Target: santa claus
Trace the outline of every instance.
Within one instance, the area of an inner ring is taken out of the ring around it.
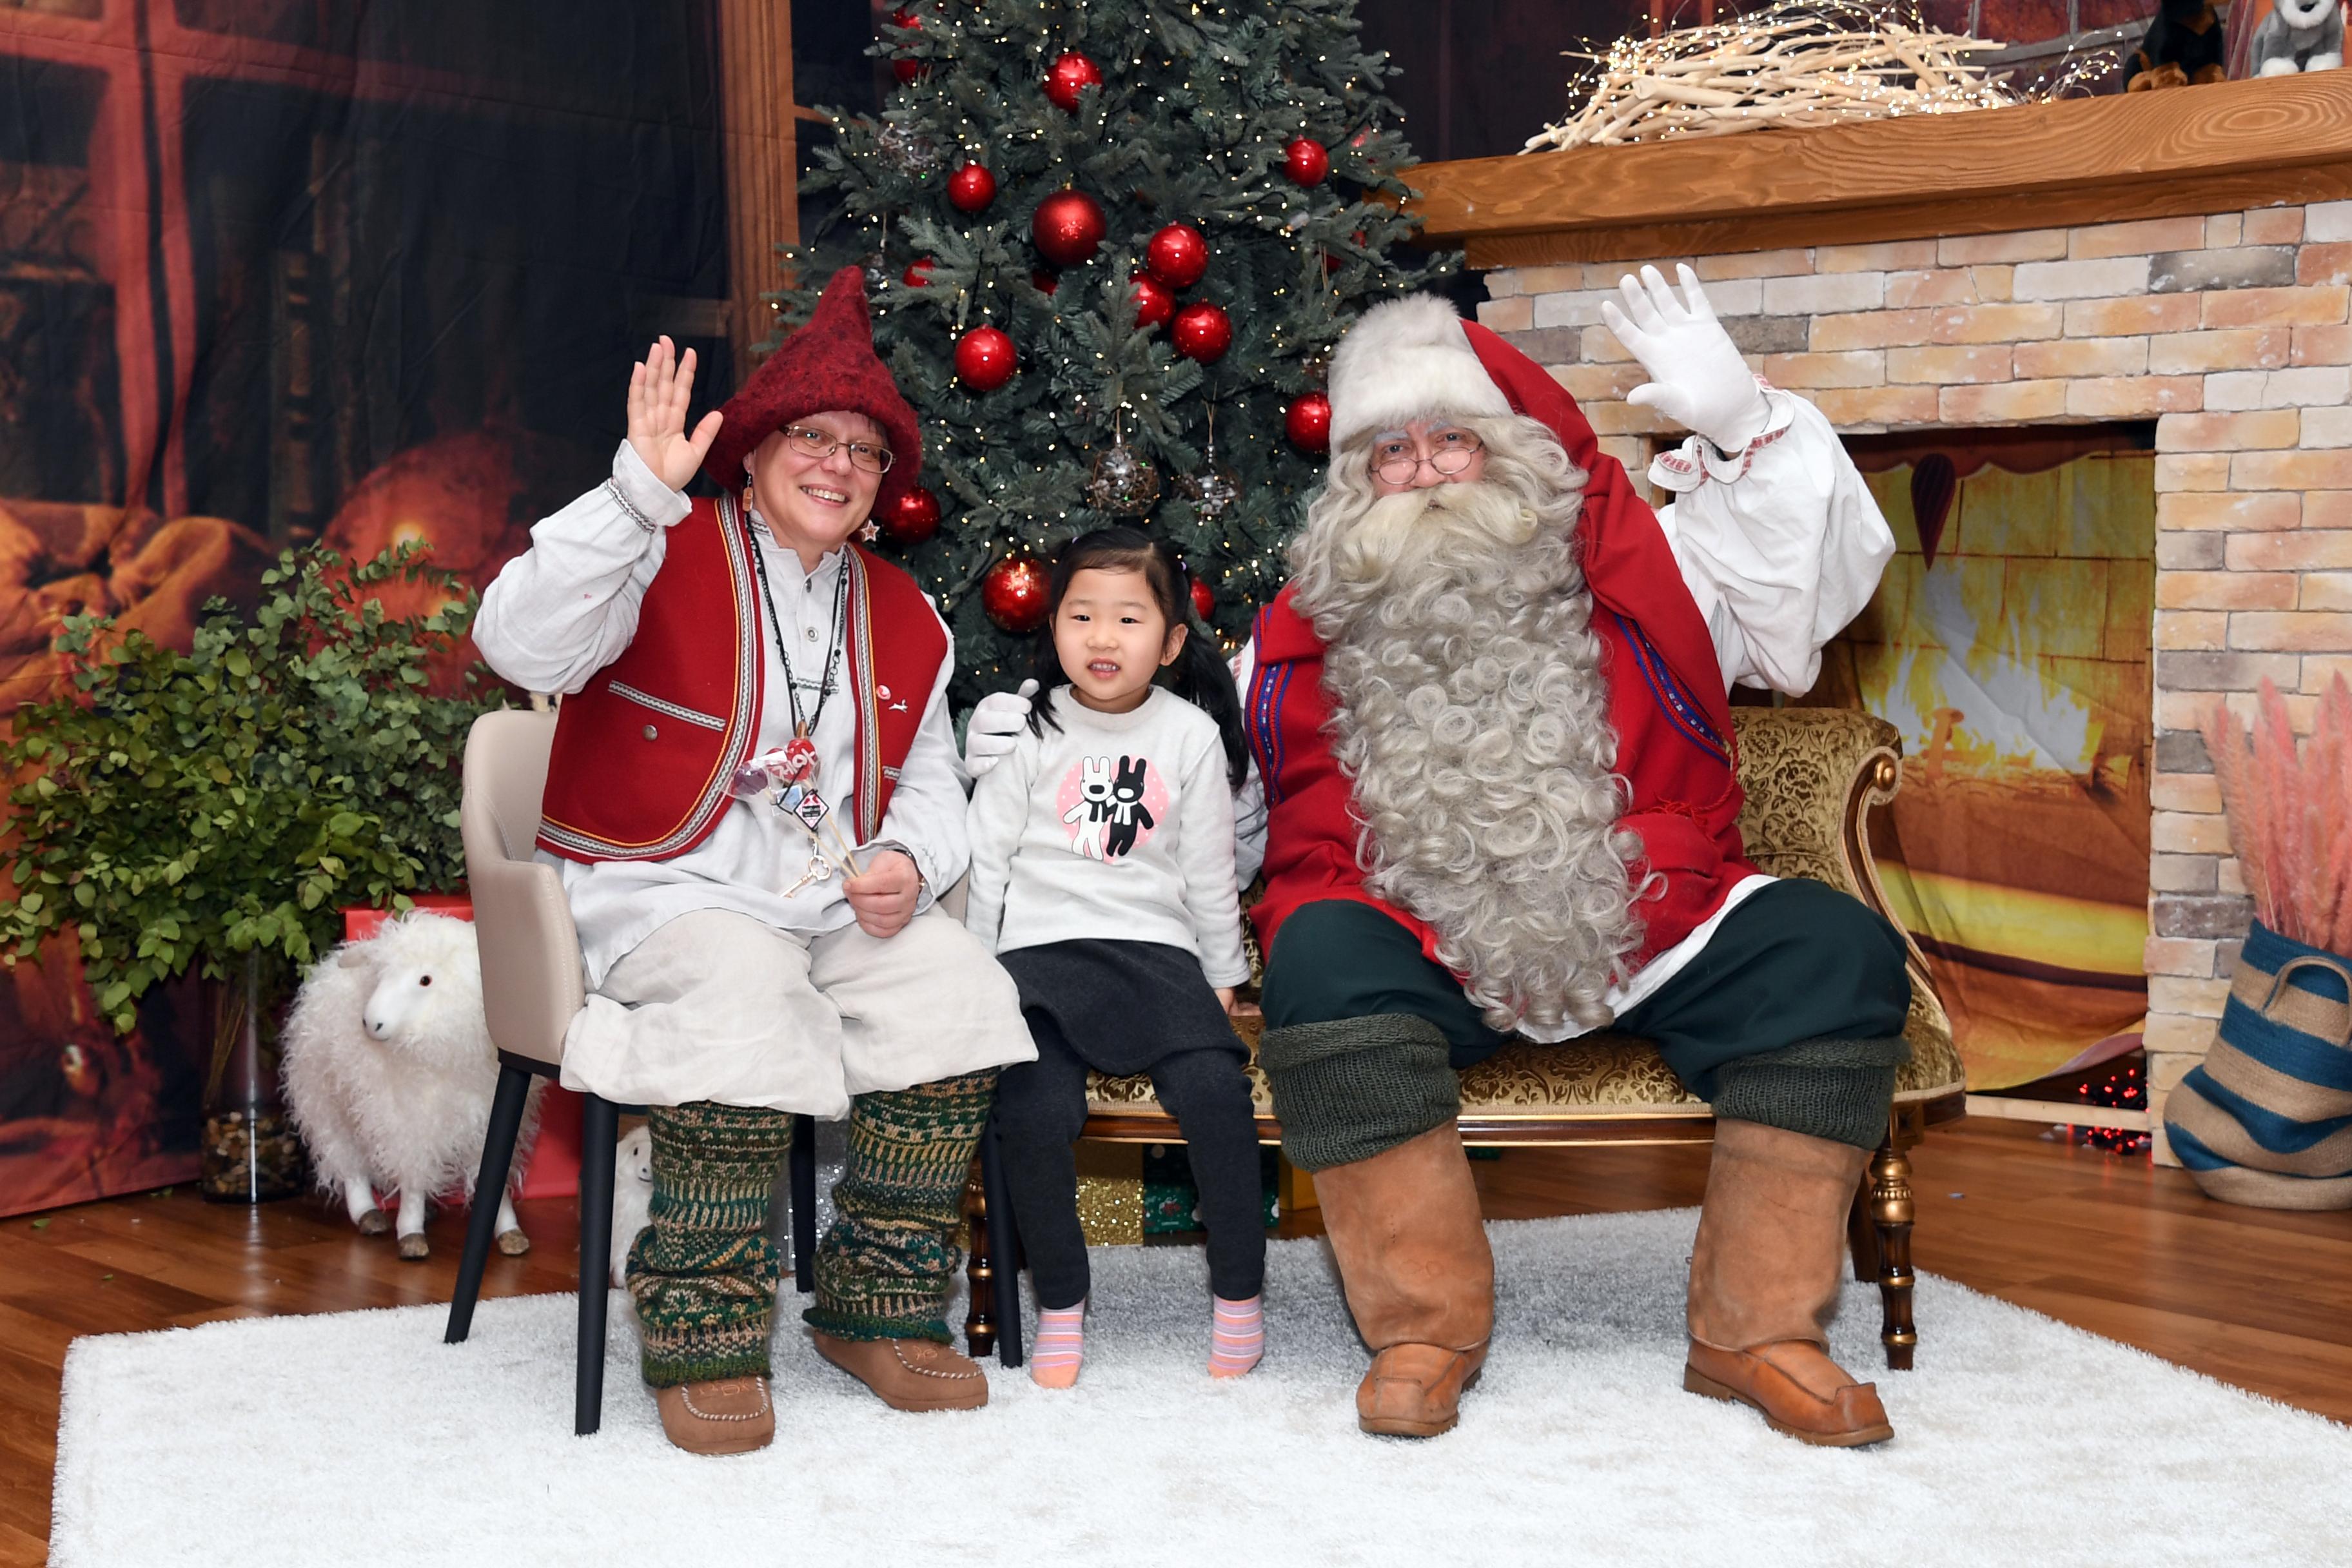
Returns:
[[[1312,1173],[1351,1310],[1374,1358],[1356,1400],[1366,1432],[1431,1436],[1456,1425],[1460,1394],[1485,1363],[1494,1313],[1492,1260],[1458,1131],[1457,1073],[1517,1034],[1553,1042],[1606,1025],[1649,1039],[1718,1120],[1689,1284],[1686,1390],[1754,1405],[1776,1429],[1811,1443],[1853,1447],[1892,1436],[1878,1395],[1828,1357],[1823,1327],[1837,1300],[1846,1216],[1868,1153],[1885,1133],[1909,992],[1899,933],[1856,900],[1816,882],[1769,879],[1744,860],[1728,688],[1734,681],[1801,693],[1817,673],[1820,647],[1865,605],[1895,542],[1823,416],[1752,375],[1685,268],[1680,297],[1647,268],[1604,316],[1652,379],[1631,396],[1696,433],[1650,469],[1675,502],[1654,512],[1549,374],[1436,297],[1412,297],[1369,310],[1333,355],[1330,472],[1293,548],[1294,580],[1261,615],[1236,667],[1263,791],[1264,896],[1252,912],[1266,959],[1261,1054],[1289,1158]],[[972,726],[979,765],[1019,700],[992,697]]]

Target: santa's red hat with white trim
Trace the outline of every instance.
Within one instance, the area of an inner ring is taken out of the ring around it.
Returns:
[[[1336,450],[1358,437],[1394,429],[1431,417],[1502,416],[1514,412],[1510,403],[1473,345],[1465,323],[1450,301],[1435,294],[1417,294],[1375,305],[1345,334],[1332,356],[1327,389],[1332,413],[1330,445]]]

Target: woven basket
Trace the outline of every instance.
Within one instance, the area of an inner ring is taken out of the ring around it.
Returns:
[[[2166,1100],[2165,1125],[2173,1151],[2210,1196],[2245,1205],[2308,1210],[2352,1208],[2352,960],[2282,936],[2255,921],[2243,949],[2218,1034],[2202,1064],[2191,1071]]]

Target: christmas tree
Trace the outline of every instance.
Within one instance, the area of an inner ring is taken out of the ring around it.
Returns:
[[[830,115],[838,132],[803,185],[838,205],[839,220],[803,247],[781,247],[791,286],[773,295],[779,334],[806,318],[825,279],[842,264],[866,267],[878,350],[924,421],[924,485],[878,524],[881,542],[936,598],[957,637],[957,706],[1022,679],[1044,611],[1042,563],[1075,534],[1124,520],[1173,543],[1195,577],[1195,606],[1223,640],[1235,643],[1284,579],[1283,549],[1320,476],[1329,417],[1320,387],[1331,349],[1352,317],[1376,300],[1423,287],[1454,264],[1409,250],[1414,221],[1398,211],[1411,159],[1393,104],[1380,94],[1386,57],[1364,52],[1351,0],[940,0],[901,8],[879,45],[901,83],[878,118]]]

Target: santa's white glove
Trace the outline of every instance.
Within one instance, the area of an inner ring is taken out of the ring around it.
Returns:
[[[966,773],[975,779],[990,771],[1014,748],[1018,734],[1026,727],[1039,683],[1034,679],[1024,680],[1016,692],[997,692],[983,698],[976,706],[968,723],[964,762]]]
[[[1673,421],[1707,438],[1726,453],[1738,453],[1769,426],[1772,414],[1757,380],[1716,316],[1691,267],[1679,264],[1677,269],[1686,300],[1679,301],[1654,267],[1643,266],[1639,279],[1626,275],[1619,284],[1625,308],[1605,300],[1601,306],[1606,324],[1653,379],[1630,393],[1628,402],[1651,407]]]

